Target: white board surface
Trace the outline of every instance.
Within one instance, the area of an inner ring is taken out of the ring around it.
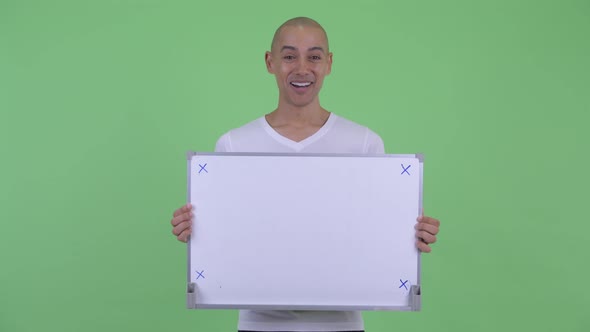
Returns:
[[[422,177],[422,161],[415,155],[335,155],[204,153],[189,153],[188,162],[189,201],[194,207],[193,233],[188,244],[188,306],[194,308],[272,309],[279,310],[418,310],[412,303],[419,283],[419,254],[415,246],[415,223],[421,209]]]

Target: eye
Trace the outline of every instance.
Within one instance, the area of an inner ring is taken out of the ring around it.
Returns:
[[[283,59],[287,61],[291,61],[295,59],[295,56],[293,55],[287,55],[283,56]]]
[[[317,55],[312,55],[314,56],[310,56],[310,59],[313,61],[317,61],[321,60],[321,56]]]

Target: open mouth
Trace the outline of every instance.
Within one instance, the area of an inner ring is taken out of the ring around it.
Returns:
[[[314,83],[312,82],[290,82],[291,85],[297,88],[305,88],[310,86]]]

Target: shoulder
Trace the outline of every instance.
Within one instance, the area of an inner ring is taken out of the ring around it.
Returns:
[[[363,141],[363,152],[368,153],[384,153],[384,144],[382,138],[375,132],[366,126],[362,125],[343,117],[335,115],[335,120],[332,128],[333,132],[339,136],[343,140],[352,140],[356,142]]]
[[[335,114],[332,115],[336,118],[335,119],[333,127],[333,130],[351,135],[361,135],[361,136],[369,134],[379,136],[368,127],[343,117]]]
[[[264,117],[260,117],[240,127],[232,129],[227,132],[221,136],[216,143],[215,152],[232,152],[236,151],[236,144],[243,141],[250,141],[255,140],[255,138],[264,134],[264,128],[261,123],[264,119]]]

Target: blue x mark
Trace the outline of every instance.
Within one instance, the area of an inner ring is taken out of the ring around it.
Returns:
[[[206,163],[203,165],[199,164],[200,170],[198,171],[199,175],[202,171],[205,171],[207,174],[208,172],[205,167],[207,166],[207,163]]]
[[[198,274],[196,278],[197,279],[201,278],[202,276],[203,280],[205,278],[203,274],[204,270],[200,271],[201,272],[197,271],[195,272]]]
[[[403,287],[407,290],[408,289],[406,285],[407,282],[408,284],[408,280],[404,281],[403,282],[401,278],[400,281],[401,285],[398,287],[401,288]]]
[[[402,163],[401,165],[403,169],[402,173],[401,174],[402,176],[405,172],[406,173],[409,175],[411,174],[409,173],[408,170],[411,166],[412,165],[408,165],[406,168]]]

